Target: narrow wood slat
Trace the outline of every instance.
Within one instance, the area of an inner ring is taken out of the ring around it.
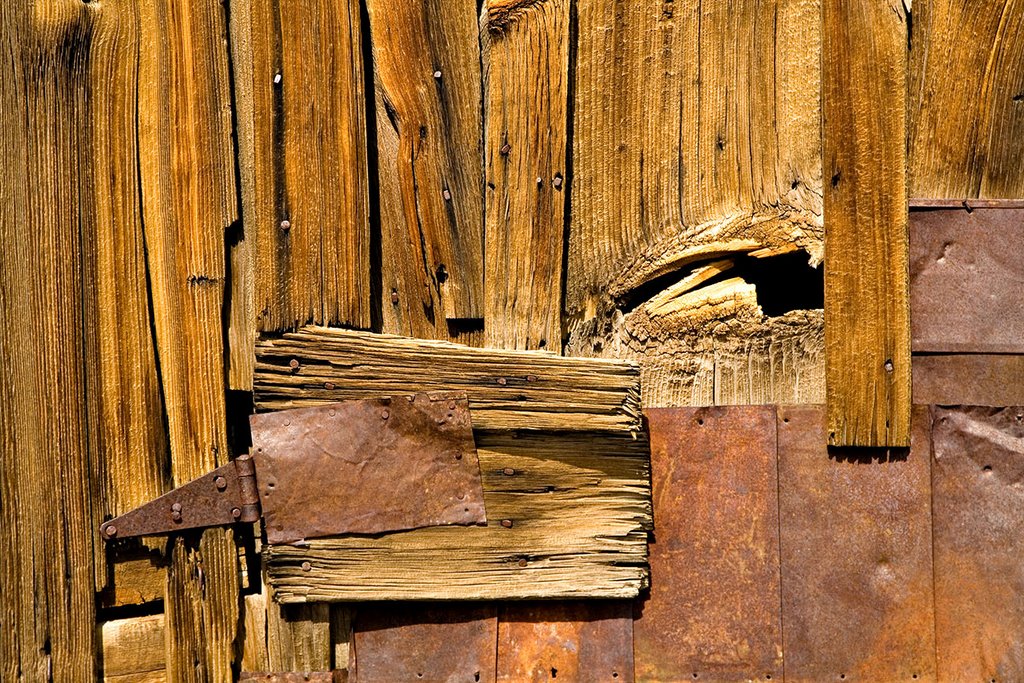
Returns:
[[[282,602],[394,599],[425,600],[535,598],[635,597],[647,582],[647,529],[650,525],[650,490],[646,439],[591,433],[476,433],[488,521],[485,527],[433,527],[372,537],[343,537],[309,540],[307,546],[274,545],[264,550],[271,582]]]
[[[108,26],[98,29],[89,6],[17,3],[0,7],[0,48],[5,56],[5,74],[0,84],[0,230],[0,400],[0,624],[0,680],[95,680],[95,543],[97,539],[91,498],[84,307],[86,277],[81,253],[99,209],[94,205],[91,162],[88,152],[92,133],[90,92],[94,66],[88,51],[80,48],[101,33],[109,37]]]
[[[561,296],[565,203],[568,192],[566,163],[569,31],[569,0],[559,0],[525,6],[511,0],[489,0],[483,10],[480,27],[484,66],[486,191],[485,310],[486,345],[507,348],[561,348]]]
[[[965,3],[948,0],[919,0],[913,4],[913,33],[910,45],[910,133],[909,162],[911,195],[919,197],[961,199],[978,197],[1015,199],[1024,197],[1024,65],[1024,7],[1020,3],[993,0]]]
[[[822,90],[825,218],[827,229],[825,268],[825,356],[829,443],[838,446],[909,446],[911,385],[907,226],[906,119],[907,26],[906,7],[900,0],[823,0]]]
[[[318,405],[333,401],[406,394],[431,390],[465,390],[469,395],[474,425],[478,429],[603,430],[630,432],[640,430],[638,369],[635,364],[621,361],[562,358],[549,353],[476,349],[443,342],[312,327],[260,342],[257,347],[255,398],[259,411]]]
[[[447,320],[483,317],[483,191],[481,91],[482,87],[476,1],[472,0],[371,0],[367,2],[374,59],[383,282],[383,323],[386,331],[423,337],[448,337]]]
[[[225,230],[237,220],[225,7],[214,0],[174,5],[148,0],[139,6],[141,44],[139,56],[139,169],[152,302],[162,389],[166,404],[174,483],[180,484],[199,476],[227,460],[224,353],[222,323],[226,268]],[[238,618],[238,558],[230,529],[211,529],[199,535],[176,539],[171,553],[165,606],[167,619],[168,677],[174,680],[228,679],[231,675]]]

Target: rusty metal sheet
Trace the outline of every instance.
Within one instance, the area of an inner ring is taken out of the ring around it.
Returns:
[[[613,681],[617,683],[633,683],[633,640],[632,601],[565,601],[556,602],[508,604],[501,609],[498,628],[497,680],[501,683],[547,682],[555,679],[570,681]]]
[[[638,604],[634,629],[634,653],[637,680],[649,681],[765,681],[782,679],[782,650],[776,449],[776,409],[771,406],[738,406],[730,407],[645,409],[650,431],[655,530],[650,549],[651,587],[649,598]]]
[[[859,682],[934,680],[935,666],[929,459],[929,424],[927,407],[914,406],[911,430],[911,449],[827,449],[824,407],[779,407],[778,437],[783,626],[786,682],[836,681]]]
[[[494,683],[496,670],[497,626],[496,608],[492,605],[468,605],[464,603],[431,604],[417,603],[379,603],[360,606],[355,618],[349,669],[352,679],[361,683],[440,683],[445,682]]]
[[[1007,408],[965,407],[934,408],[932,422],[936,638],[939,679],[943,681],[974,681],[1006,683],[1024,680],[1024,406]]]
[[[1024,404],[1024,355],[1008,354],[928,354],[913,356],[913,401],[918,404],[1007,406]]]
[[[194,528],[231,524],[237,522],[253,522],[259,519],[259,511],[254,466],[251,458],[246,454],[140,507],[102,524],[100,530],[102,537],[107,540],[128,538],[142,535],[163,534]]]
[[[339,670],[324,672],[241,672],[238,679],[238,683],[345,683],[348,679],[346,671]]]
[[[917,352],[1023,353],[1024,349],[1024,310],[1019,301],[1024,282],[1024,261],[1021,257],[1021,247],[1024,243],[1024,206],[1019,202],[1006,204],[1011,208],[997,208],[991,201],[986,204],[971,203],[967,208],[923,208],[911,211],[909,232],[912,348]]]
[[[251,419],[254,457],[267,537],[269,543],[293,543],[307,538],[344,534],[370,534],[439,525],[486,523],[481,478],[466,393],[434,392],[401,397],[342,402],[318,407],[254,415]]]

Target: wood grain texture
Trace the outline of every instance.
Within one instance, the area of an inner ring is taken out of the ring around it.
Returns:
[[[477,349],[444,342],[325,328],[308,327],[278,338],[261,340],[257,346],[255,397],[257,410],[273,410],[320,405],[333,401],[407,394],[418,391],[465,390],[470,398],[474,428],[486,430],[519,429],[548,430],[604,430],[627,433],[640,431],[638,367],[627,361],[563,358],[550,353]]]
[[[920,0],[913,5],[913,31],[910,54],[910,143],[909,164],[911,196],[937,198],[1024,198],[1024,6],[1011,0],[990,0],[966,4],[949,0]]]
[[[487,527],[433,527],[369,538],[357,536],[310,540],[308,547],[270,546],[266,549],[268,572],[282,602],[393,599],[421,600],[539,598],[635,597],[647,582],[647,530],[650,524],[649,456],[646,439],[631,436],[587,433],[476,432],[476,437],[488,520]]]
[[[697,251],[731,252],[795,242],[817,261],[821,255],[821,185],[818,57],[821,44],[818,1],[747,3],[716,1],[683,5],[652,0],[626,3],[582,0],[578,4],[578,42],[575,75],[572,188],[566,307],[571,317],[586,320],[600,314],[603,297],[614,296],[692,260]]]
[[[911,392],[906,135],[907,18],[905,5],[899,0],[824,0],[822,68],[823,150],[826,177],[824,204],[827,229],[825,268],[825,362],[829,444],[837,446],[909,446]]]
[[[484,63],[486,204],[485,295],[485,337],[488,347],[561,349],[562,272],[566,187],[566,168],[569,31],[569,1],[556,0],[525,5],[515,0],[490,0],[483,9],[480,28]]]
[[[168,680],[165,669],[165,618],[163,614],[105,621],[98,626],[98,640],[101,646],[101,659],[103,671],[103,680],[107,683],[162,683]]]
[[[308,323],[370,327],[370,245],[366,126],[361,27],[357,2],[259,0],[241,9],[237,22],[232,14],[236,61],[242,66],[236,72],[240,154],[242,173],[244,240],[251,241],[252,293],[256,330],[280,331]]]
[[[483,317],[483,198],[481,73],[476,1],[466,0],[445,3],[438,0],[371,0],[367,1],[373,50],[376,103],[383,289],[383,329],[388,332],[424,337],[448,338],[447,320]]]
[[[83,234],[89,234],[94,213],[90,180],[90,93],[93,68],[89,43],[95,36],[95,8],[72,3],[16,4],[0,7],[0,40],[6,68],[0,87],[0,238],[5,246],[0,252],[0,492],[0,647],[0,677],[4,680],[95,680],[95,611],[94,543],[98,541],[91,502],[84,307]]]
[[[237,220],[225,12],[220,2],[207,1],[172,5],[148,0],[140,5],[139,100],[139,169],[154,324],[171,449],[171,474],[177,485],[195,478],[227,460],[225,395],[226,379],[222,321],[226,268],[225,229]],[[176,538],[171,554],[166,597],[168,676],[173,680],[228,680],[231,675],[238,618],[238,567],[232,532],[213,528],[197,536]]]

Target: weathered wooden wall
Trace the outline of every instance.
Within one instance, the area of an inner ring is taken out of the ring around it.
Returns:
[[[823,118],[822,45],[837,45],[834,21],[823,25],[823,0],[667,2],[663,0],[388,0],[196,0],[192,2],[41,0],[0,6],[4,72],[0,90],[0,680],[229,680],[235,671],[346,666],[352,614],[345,606],[278,606],[259,592],[261,570],[250,533],[213,530],[163,543],[103,545],[97,525],[246,449],[244,417],[250,411],[255,339],[312,322],[498,347],[637,359],[647,406],[819,402],[826,398],[822,301],[796,289],[821,289],[824,192],[837,182],[822,145],[852,134],[841,118]],[[872,17],[885,17],[885,61],[830,49],[827,75],[856,61],[865,80],[902,74],[907,84],[878,125],[855,131],[906,171],[910,197],[1024,197],[1024,5],[1007,0],[977,2],[857,0],[850,44],[863,48],[875,38]],[[514,615],[454,607],[405,615],[439,637],[476,619],[505,641],[549,618],[578,640],[573,606],[562,604]],[[892,126],[906,98],[905,133]]]

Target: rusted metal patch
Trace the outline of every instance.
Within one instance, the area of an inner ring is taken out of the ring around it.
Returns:
[[[937,661],[940,681],[995,681],[1002,683],[1024,680],[1024,490],[1024,407],[996,408],[970,407],[933,408],[933,493]]]
[[[126,538],[144,535],[162,534],[195,528],[231,524],[237,522],[253,522],[260,518],[253,462],[248,455],[242,455],[233,461],[162,496],[101,525],[101,534],[105,539]]]
[[[929,354],[913,356],[913,403],[929,405],[968,405],[1007,406],[1024,404],[1024,355],[1008,354]]]
[[[432,682],[465,681],[471,683],[493,683],[495,679],[497,643],[497,625],[496,608],[490,605],[470,606],[463,603],[449,603],[442,605],[429,605],[421,603],[379,603],[360,606],[355,618],[349,670],[353,679],[359,683]]]
[[[239,683],[346,683],[348,679],[347,672],[342,670],[337,671],[319,672],[241,672],[238,679]]]
[[[1019,203],[972,203],[966,208],[924,208],[911,211],[909,229],[912,349],[917,352],[1024,353],[1024,309],[1018,302],[1024,279],[1024,261],[1020,257],[1020,248],[1024,241],[1024,206]]]
[[[637,680],[651,681],[765,681],[782,679],[778,496],[776,456],[776,409],[771,406],[737,406],[733,407],[646,409],[650,432],[655,531],[650,548],[651,588],[649,597],[637,605],[634,647]]]
[[[573,601],[561,602],[509,604],[501,608],[498,627],[497,680],[501,683],[547,682],[553,680],[580,681],[611,681],[629,683],[633,681],[633,636],[632,601]]]
[[[254,457],[268,542],[293,543],[307,538],[346,534],[369,534],[451,524],[482,524],[486,522],[479,465],[465,393],[436,392],[411,396],[342,402],[318,407],[254,415],[251,419]]]
[[[912,449],[826,449],[824,407],[779,407],[778,429],[782,604],[786,681],[933,681],[935,667],[929,460],[929,418],[927,408],[915,406],[912,417]]]

